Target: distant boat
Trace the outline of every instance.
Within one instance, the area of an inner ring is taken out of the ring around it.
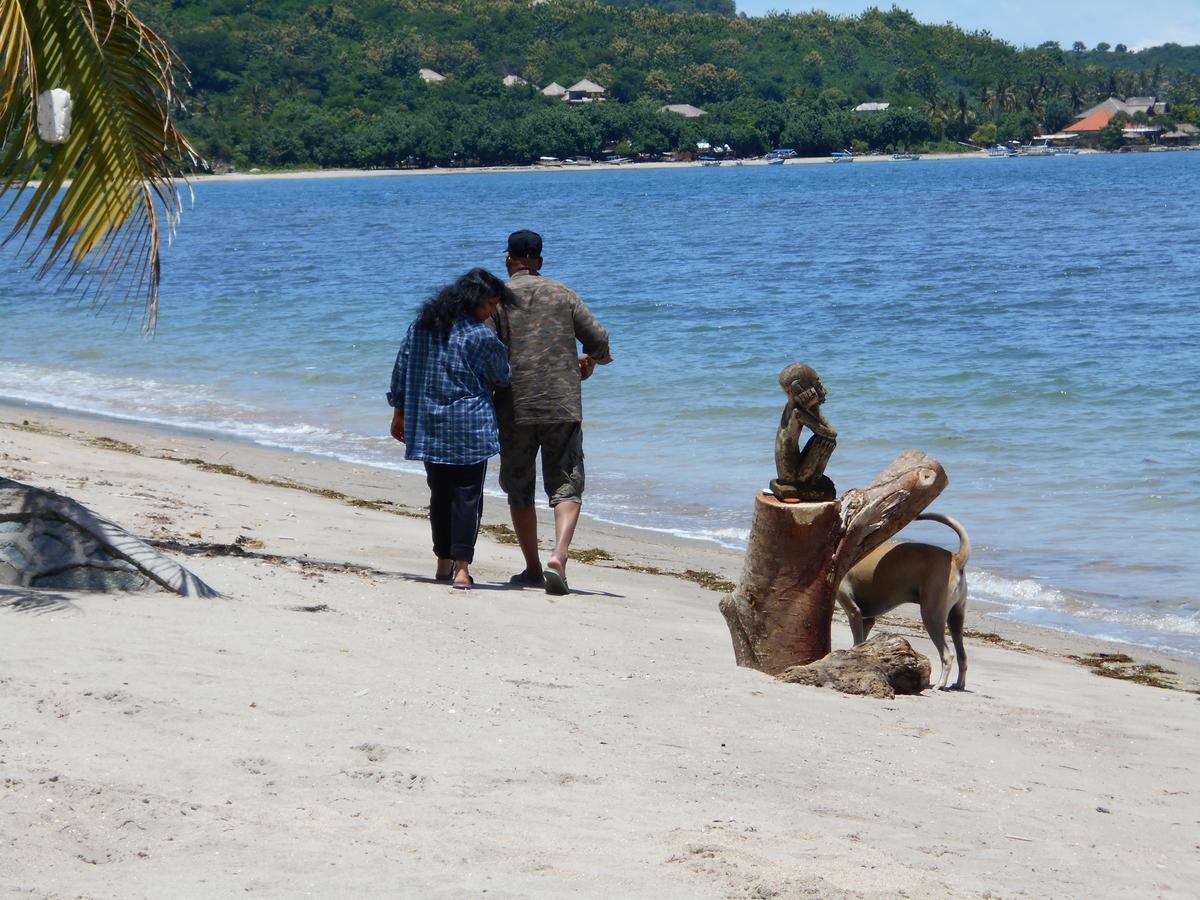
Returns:
[[[721,160],[711,156],[703,156],[699,158],[699,160],[702,166],[708,167],[713,166],[721,166]]]
[[[562,161],[555,157],[547,156],[542,156],[537,160],[537,165],[542,166],[559,166],[563,165]]]
[[[1010,147],[1002,144],[997,144],[988,149],[988,156],[996,158],[1003,157],[1014,157],[1018,154]]]
[[[853,162],[855,158],[853,153],[850,151],[843,150],[841,151],[835,151],[831,153],[831,162],[838,163],[848,163]]]
[[[766,160],[767,165],[783,165],[786,161],[786,157],[768,157]]]
[[[919,153],[909,152],[899,152],[893,153],[892,158],[895,160],[918,160],[921,158]]]

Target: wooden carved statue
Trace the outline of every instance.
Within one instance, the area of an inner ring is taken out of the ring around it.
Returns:
[[[788,398],[776,436],[775,447],[777,478],[770,481],[770,488],[775,497],[786,502],[823,502],[836,498],[836,488],[824,472],[836,444],[837,433],[819,409],[826,399],[826,391],[816,371],[803,363],[788,365],[780,374],[779,381]],[[806,426],[813,434],[801,450],[799,441]]]

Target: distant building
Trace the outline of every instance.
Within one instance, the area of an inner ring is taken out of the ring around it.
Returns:
[[[890,107],[890,102],[864,102],[855,107],[853,111],[856,113],[867,113],[884,112]]]
[[[553,82],[541,90],[541,93],[547,96],[554,97],[565,97],[568,90],[556,82]]]
[[[429,68],[420,68],[418,73],[421,79],[427,82],[444,82],[446,77]]]
[[[1151,143],[1158,143],[1158,136],[1163,130],[1162,126],[1152,125],[1131,125],[1123,126],[1122,131],[1123,138],[1129,141],[1148,141]]]
[[[526,85],[527,81],[519,76],[513,74],[509,74],[504,77],[502,81],[505,87],[509,87],[521,85]]]
[[[1163,143],[1177,146],[1200,145],[1200,128],[1190,123],[1180,123],[1175,130],[1162,134],[1160,139]]]
[[[580,103],[599,102],[605,99],[605,88],[586,79],[584,79],[566,89],[566,100],[570,103]]]
[[[705,111],[689,104],[671,104],[660,107],[659,112],[668,112],[677,114],[687,118],[697,118],[708,114]]]
[[[1081,120],[1089,117],[1099,112],[1106,111],[1111,114],[1124,113],[1131,116],[1139,112],[1152,116],[1169,112],[1169,104],[1159,101],[1153,97],[1132,97],[1122,100],[1111,95],[1109,98],[1077,115],[1076,118]]]
[[[1107,126],[1117,111],[1110,108],[1096,108],[1087,116],[1082,118],[1073,125],[1063,129],[1064,133],[1075,134],[1092,137],[1097,137],[1102,129]]]

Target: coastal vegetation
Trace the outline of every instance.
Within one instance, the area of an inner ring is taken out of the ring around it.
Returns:
[[[838,17],[819,12],[741,17],[723,0],[603,3],[598,0],[343,0],[317,4],[307,0],[140,0],[134,7],[171,41],[192,73],[181,127],[205,158],[218,167],[367,167],[527,163],[542,157],[650,154],[692,149],[702,139],[750,156],[783,145],[810,156],[850,147],[865,150],[952,147],[984,128],[979,138],[1020,140],[1070,122],[1076,113],[1108,95],[1153,94],[1171,102],[1184,122],[1199,119],[1200,52],[1172,45],[1139,53],[1064,49],[1053,43],[1020,50],[983,32],[919,23],[908,11],[871,8],[856,16]],[[539,92],[553,82],[569,87],[584,77],[604,87],[606,102],[573,105]],[[659,109],[670,103],[693,104],[708,114],[691,120]],[[867,114],[852,111],[865,101],[890,103],[885,111]],[[423,81],[421,68],[443,75],[443,81]],[[506,87],[504,76],[517,76],[525,82]]]

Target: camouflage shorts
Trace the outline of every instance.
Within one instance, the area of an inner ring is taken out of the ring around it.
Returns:
[[[519,508],[532,506],[535,500],[536,478],[536,455],[541,451],[543,485],[551,507],[565,501],[581,502],[585,479],[581,423],[575,422],[533,424],[502,423],[500,429],[501,459],[499,477],[500,488],[506,492],[510,506]]]

